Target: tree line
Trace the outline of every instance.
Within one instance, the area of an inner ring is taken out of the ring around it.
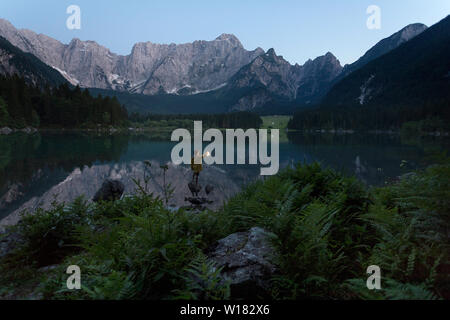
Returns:
[[[40,87],[30,84],[23,78],[16,75],[10,77],[0,76],[0,127],[8,126],[14,128],[34,127],[77,128],[91,128],[99,126],[119,126],[126,125],[128,121],[128,115],[125,107],[121,105],[115,97],[92,96],[87,89],[83,90],[78,86],[72,89],[67,83],[52,88],[48,86]]]
[[[143,114],[135,113],[131,114],[129,118],[131,122],[143,123],[160,122],[165,121],[168,125],[173,124],[175,125],[182,120],[186,123],[186,120],[193,122],[194,121],[202,121],[204,127],[215,128],[240,128],[244,129],[253,128],[260,128],[263,122],[260,116],[254,113],[248,112],[233,112],[235,113],[217,114],[178,114],[180,115],[172,114]]]
[[[317,130],[321,129],[330,130],[397,130],[407,123],[427,120],[427,130],[432,131],[446,131],[450,130],[449,124],[450,114],[449,103],[447,99],[442,98],[441,100],[435,100],[418,104],[416,105],[407,103],[398,105],[394,104],[366,105],[368,106],[328,107],[324,106],[320,107],[300,110],[296,112],[288,125],[288,129],[301,130]]]

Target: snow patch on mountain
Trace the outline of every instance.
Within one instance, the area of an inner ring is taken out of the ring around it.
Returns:
[[[72,77],[65,71],[58,68],[59,67],[52,66],[52,68],[56,70],[68,81],[73,85],[75,85],[75,86],[80,84],[80,82],[76,79]]]
[[[361,91],[361,95],[358,98],[360,105],[364,105],[365,102],[370,99],[370,94],[372,93],[372,89],[369,86],[372,81],[375,77],[374,75],[371,75],[367,81],[360,87]]]

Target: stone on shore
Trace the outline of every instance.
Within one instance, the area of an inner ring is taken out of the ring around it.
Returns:
[[[249,231],[232,234],[225,238],[218,241],[218,245],[215,248],[208,256],[217,263],[218,267],[223,267],[222,276],[231,282],[230,287],[233,298],[254,299],[258,296],[267,296],[270,289],[270,279],[277,269],[273,261],[276,252],[271,240],[277,236],[260,228],[256,227]]]
[[[117,180],[115,180],[107,179],[103,184],[101,188],[98,190],[93,199],[93,202],[106,201],[112,201],[119,200],[123,194],[125,189],[125,187],[123,183]]]

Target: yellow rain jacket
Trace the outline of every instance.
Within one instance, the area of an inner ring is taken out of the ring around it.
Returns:
[[[195,164],[195,157],[192,157],[191,162],[191,168],[193,172],[199,174],[202,170],[202,164]],[[201,159],[202,159],[202,157],[198,157]]]

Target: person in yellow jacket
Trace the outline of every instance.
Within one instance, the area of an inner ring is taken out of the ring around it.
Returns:
[[[203,157],[197,149],[194,153],[194,157],[192,157],[191,162],[191,169],[193,172],[193,182],[195,181],[196,186],[198,183],[198,181],[199,175],[203,168],[202,165],[203,158],[209,156],[209,154],[208,152],[203,155]]]

